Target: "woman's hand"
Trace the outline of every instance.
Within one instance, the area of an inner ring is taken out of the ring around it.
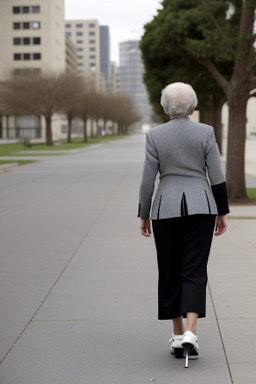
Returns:
[[[219,236],[221,235],[227,230],[228,226],[227,215],[219,215],[217,216],[215,232],[215,236]]]
[[[146,237],[150,237],[151,235],[151,224],[150,219],[140,219],[140,229],[141,235],[145,236]]]

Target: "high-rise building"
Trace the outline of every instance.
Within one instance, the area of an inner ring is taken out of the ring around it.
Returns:
[[[4,82],[11,74],[18,75],[25,73],[38,73],[50,71],[58,73],[65,71],[66,66],[65,51],[64,9],[64,0],[0,0],[1,5],[0,20],[0,81]],[[42,118],[34,116],[28,116],[16,117],[3,115],[0,109],[0,137],[39,137],[44,134],[44,122]],[[57,135],[60,130],[60,119],[55,119],[53,125],[53,135]]]
[[[111,70],[110,51],[110,40],[109,27],[107,26],[100,26],[100,69],[103,74],[104,74],[106,82],[110,81]]]
[[[76,47],[71,39],[66,34],[66,71],[69,73],[77,73],[77,52]]]
[[[99,24],[97,20],[65,20],[65,27],[66,35],[71,38],[76,47],[77,53],[77,72],[80,76],[93,79],[97,90],[103,90],[104,84],[101,73],[100,66],[100,28]]]
[[[57,72],[65,70],[65,46],[64,23],[64,0],[1,0],[0,25],[0,34],[1,38],[0,43],[1,61],[0,80],[5,80],[11,72],[17,74],[30,71],[36,73],[43,71],[49,70]]]
[[[119,44],[119,56],[120,60],[119,75],[119,93],[126,94],[130,96],[134,103],[134,105],[137,111],[141,116],[141,122],[145,124],[150,124],[151,120],[152,109],[149,103],[147,91],[143,80],[144,66],[141,57],[141,52],[139,48],[139,41],[127,41]]]

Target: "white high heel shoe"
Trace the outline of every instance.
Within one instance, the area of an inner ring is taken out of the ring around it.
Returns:
[[[197,337],[196,335],[189,331],[186,331],[183,336],[181,341],[181,345],[183,346],[185,357],[185,368],[188,368],[188,364],[189,356],[192,352],[194,357],[194,358],[198,358],[199,350],[198,342]]]
[[[176,335],[172,334],[172,338],[169,340],[170,344],[170,353],[176,357],[174,358],[183,358],[184,356],[184,352],[183,347],[181,344],[183,335]]]

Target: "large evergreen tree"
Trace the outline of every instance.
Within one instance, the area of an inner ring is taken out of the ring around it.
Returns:
[[[246,107],[250,95],[250,91],[256,87],[256,79],[253,75],[253,61],[254,51],[253,44],[255,39],[253,28],[256,4],[256,0],[235,0],[231,1],[223,0],[163,0],[163,7],[153,21],[145,26],[145,31],[141,45],[146,72],[145,80],[152,99],[156,102],[155,94],[162,88],[166,85],[166,80],[173,81],[186,81],[193,84],[197,76],[204,72],[198,65],[206,68],[221,89],[227,100],[229,108],[228,147],[227,160],[227,181],[229,197],[233,199],[246,197],[245,174]],[[217,87],[209,91],[207,81],[200,86],[223,102],[223,96]],[[159,71],[159,75],[153,76]]]

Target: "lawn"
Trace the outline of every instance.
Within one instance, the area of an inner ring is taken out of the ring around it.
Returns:
[[[248,198],[252,199],[256,199],[256,188],[247,188],[247,192]]]
[[[67,150],[81,148],[85,147],[92,144],[105,143],[114,140],[119,140],[125,137],[124,135],[117,135],[115,136],[109,136],[94,138],[88,138],[88,143],[84,143],[81,138],[72,139],[72,143],[67,143],[66,140],[56,141],[54,146],[47,146],[42,143],[37,143],[33,144],[29,147],[25,147],[23,143],[1,144],[0,147],[0,156],[19,156],[25,154],[17,154],[16,152],[22,151],[26,151],[26,155],[32,155],[28,152],[33,151],[40,151],[45,150],[47,156],[47,151],[58,150]],[[48,155],[52,155],[50,152]],[[40,156],[42,155],[40,152]]]

